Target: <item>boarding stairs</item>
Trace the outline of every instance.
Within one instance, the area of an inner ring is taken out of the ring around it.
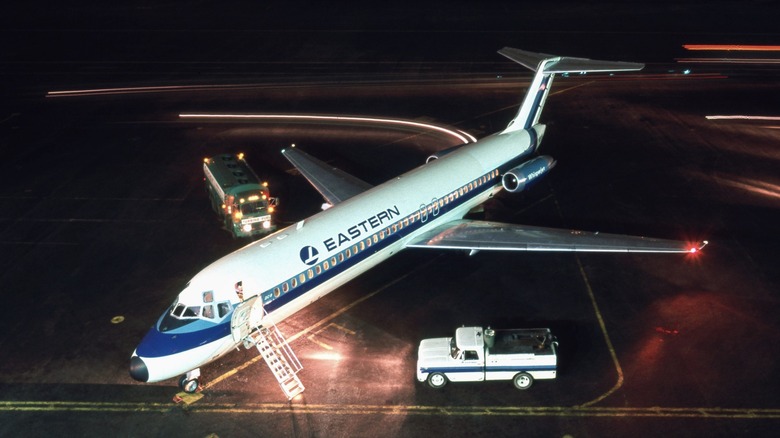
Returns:
[[[263,358],[277,380],[282,390],[289,400],[302,393],[305,388],[297,374],[303,367],[282,333],[274,323],[267,324],[266,313],[261,304],[256,301],[257,297],[246,301],[234,311],[234,316],[231,324],[234,340],[243,342],[244,347],[248,349],[254,346]]]
[[[302,369],[302,365],[282,334],[276,326],[269,327],[260,327],[250,333],[244,340],[244,346],[249,349],[254,345],[257,349],[278,381],[281,388],[289,400],[303,392],[305,388],[297,374]]]

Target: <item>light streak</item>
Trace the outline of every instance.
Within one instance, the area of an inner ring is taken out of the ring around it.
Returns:
[[[780,116],[771,116],[749,115],[710,115],[706,116],[706,120],[750,120],[773,121],[780,121]]]
[[[248,120],[293,120],[316,121],[353,122],[378,123],[393,125],[409,126],[419,128],[436,131],[449,135],[456,138],[462,143],[477,142],[474,137],[461,131],[456,131],[436,125],[400,119],[380,118],[356,116],[314,115],[286,114],[217,114],[195,113],[183,113],[178,116],[182,118],[225,119]]]
[[[685,80],[708,79],[727,79],[729,76],[719,73],[691,73],[685,74],[681,72],[672,72],[670,73],[635,75],[624,75],[605,78],[598,78],[597,81],[609,80],[610,81],[656,81]],[[678,58],[677,62],[681,62]]]
[[[717,185],[722,188],[731,189],[735,189],[742,192],[743,194],[754,195],[755,199],[761,199],[775,205],[780,198],[780,184],[774,182],[733,175],[711,175],[700,172],[691,172],[690,174],[693,178]],[[740,196],[739,201],[745,203],[750,201],[746,196]]]
[[[334,361],[338,361],[342,360],[342,355],[336,352],[319,352],[304,357],[307,359],[321,360]]]
[[[686,44],[682,46],[687,50],[694,51],[780,51],[780,46],[774,45],[740,45],[718,44]]]
[[[742,190],[749,193],[763,197],[774,199],[780,199],[780,185],[758,180],[743,178],[736,178],[732,179],[715,177],[716,181],[723,185]]]
[[[722,58],[715,57],[711,58],[676,58],[675,61],[682,63],[707,63],[730,64],[780,64],[780,59],[762,58]]]
[[[138,87],[124,87],[110,88],[88,89],[52,91],[47,92],[46,97],[68,97],[98,95],[129,94],[144,93],[175,92],[182,91],[206,89],[215,90],[251,87],[251,85],[189,85],[187,86],[160,86]]]

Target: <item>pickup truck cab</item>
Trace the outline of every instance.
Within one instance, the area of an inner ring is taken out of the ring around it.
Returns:
[[[530,388],[536,379],[552,379],[556,378],[557,362],[557,340],[548,329],[513,329],[497,330],[479,327],[462,327],[455,330],[455,337],[426,339],[421,342],[418,349],[417,380],[423,382],[434,388],[441,388],[449,382],[472,382],[494,380],[512,380],[516,388],[523,390]]]

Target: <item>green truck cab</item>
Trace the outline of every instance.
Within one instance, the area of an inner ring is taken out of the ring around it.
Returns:
[[[210,198],[213,210],[221,217],[227,230],[235,237],[248,237],[253,235],[264,234],[274,231],[276,227],[273,217],[274,209],[278,204],[278,198],[271,198],[267,182],[262,182],[244,160],[244,153],[239,154],[223,154],[204,159],[203,169],[206,188]]]

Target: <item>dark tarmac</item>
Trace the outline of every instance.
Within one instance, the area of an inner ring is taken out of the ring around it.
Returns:
[[[312,5],[296,16],[291,6],[238,6],[231,12],[208,2],[182,9],[174,2],[135,8],[102,5],[70,12],[55,8],[38,14],[20,7],[3,19],[6,41],[17,41],[2,57],[0,119],[0,297],[0,436],[431,436],[773,436],[780,425],[780,324],[780,277],[777,272],[780,185],[778,52],[750,53],[764,61],[746,63],[717,52],[695,54],[719,58],[717,62],[676,62],[689,56],[682,43],[769,44],[779,36],[767,19],[776,9],[763,1],[746,8],[717,3],[707,8],[681,5],[636,10],[614,5],[584,7],[562,2],[541,9],[501,2],[492,10],[468,6],[388,6],[384,14],[344,9],[337,13]],[[204,192],[200,163],[204,156],[241,151],[281,199],[278,220],[289,224],[317,212],[323,200],[278,152],[291,143],[375,185],[422,163],[430,152],[457,144],[452,137],[423,130],[368,123],[269,122],[180,118],[183,113],[325,114],[401,118],[454,127],[480,137],[504,128],[528,86],[529,72],[494,53],[505,45],[556,54],[649,63],[642,73],[557,77],[541,120],[548,125],[541,151],[559,161],[555,169],[525,193],[503,194],[486,204],[485,219],[686,240],[708,239],[711,244],[697,255],[562,254],[405,251],[280,324],[303,364],[304,396],[289,403],[254,350],[240,350],[202,368],[203,391],[176,404],[177,382],[138,384],[128,374],[130,353],[191,276],[212,261],[244,245],[221,229]],[[561,343],[559,377],[519,392],[508,382],[453,384],[437,391],[415,381],[416,346],[422,338],[446,336],[463,323],[507,327],[551,327]],[[630,26],[631,13],[645,18]]]

